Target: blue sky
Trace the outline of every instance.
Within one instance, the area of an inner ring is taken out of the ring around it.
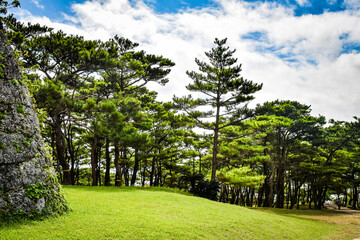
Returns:
[[[243,65],[243,76],[256,82],[265,84],[263,89],[257,93],[256,98],[252,105],[277,99],[296,100],[312,106],[314,115],[322,114],[328,118],[351,121],[353,116],[360,116],[360,0],[195,0],[191,1],[163,0],[74,0],[69,1],[49,0],[21,0],[22,8],[15,11],[16,17],[22,21],[43,24],[68,33],[81,35],[88,39],[96,39],[107,40],[116,34],[130,39],[140,44],[139,48],[151,53],[160,54],[173,60],[176,64],[169,77],[170,81],[165,87],[151,86],[154,90],[159,91],[159,100],[171,100],[172,96],[188,94],[185,87],[190,81],[184,73],[188,70],[196,70],[195,57],[205,60],[204,53],[212,47],[213,39],[227,37],[230,47],[237,49],[236,56]]]
[[[295,17],[300,17],[304,15],[320,15],[326,12],[339,12],[347,10],[346,3],[342,0],[243,0],[244,2],[253,3],[274,3],[292,9]],[[75,15],[71,5],[75,3],[81,4],[85,2],[86,0],[22,0],[21,3],[23,9],[30,11],[33,15],[44,16],[56,21],[62,21],[65,13],[70,16]],[[172,14],[183,11],[187,9],[198,9],[210,7],[213,8],[220,8],[218,1],[212,0],[144,0],[144,2],[158,14],[164,14],[168,13]],[[269,51],[274,52],[281,58],[290,62],[298,62],[289,54],[277,54],[278,47],[265,47],[260,45],[256,49],[259,51]],[[342,39],[344,39],[343,52],[360,51],[360,43],[356,42],[347,41],[346,33]],[[258,31],[250,32],[242,37],[245,39],[252,39],[256,41],[262,42],[266,41],[266,34]],[[132,5],[138,1],[130,0]],[[316,61],[311,61],[312,63],[316,63]]]
[[[247,2],[272,2],[289,7],[294,8],[296,17],[306,14],[321,14],[325,12],[334,12],[347,10],[343,0],[311,0],[307,1],[285,0],[244,0]],[[61,12],[72,15],[71,6],[74,3],[82,3],[86,1],[84,0],[33,0],[21,0],[22,9],[26,9],[36,15],[44,15],[50,18],[56,19],[62,17]],[[217,7],[218,5],[217,1],[207,0],[148,0],[144,2],[160,13],[173,13],[188,8],[201,8],[210,6]]]

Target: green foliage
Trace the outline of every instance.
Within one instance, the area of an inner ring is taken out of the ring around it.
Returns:
[[[13,143],[12,141],[12,145],[15,147],[16,151],[16,152],[20,153],[21,152],[21,148],[18,142],[14,141]]]
[[[170,68],[175,65],[171,60],[163,57],[145,53],[144,51],[134,51],[138,44],[122,37],[116,36],[107,43],[112,51],[115,50],[117,57],[112,60],[113,67],[104,72],[103,77],[107,84],[103,90],[113,92],[121,92],[123,96],[128,95],[137,91],[148,83],[151,82],[156,82],[164,86],[169,80],[165,77],[171,72]]]
[[[15,79],[13,79],[12,82],[12,84],[17,85],[20,83]]]
[[[25,147],[29,147],[30,146],[32,141],[33,141],[33,138],[29,137],[26,137],[22,142],[22,143]]]
[[[12,15],[7,15],[4,20],[9,30],[6,33],[10,43],[18,48],[18,50],[21,50],[21,44],[23,44],[26,40],[35,37],[33,36],[41,35],[48,32],[52,31],[52,29],[48,27],[44,26],[42,26],[39,24],[31,24],[29,21],[27,24],[17,21],[17,19]],[[20,51],[20,54],[23,54],[25,57],[27,54],[26,52]]]
[[[5,78],[4,72],[5,68],[4,59],[5,61],[5,56],[1,55],[4,53],[0,53],[0,78],[3,78],[1,79]]]
[[[201,180],[196,183],[195,187],[194,187],[190,189],[190,193],[192,193],[196,196],[202,197],[205,198],[216,201],[217,199],[218,201],[218,195],[220,188],[220,183],[214,180],[201,179]]]
[[[248,166],[244,166],[246,167],[228,169],[221,169],[217,174],[219,180],[223,183],[231,184],[241,186],[249,186],[253,187],[260,186],[263,182],[265,178],[265,176],[256,173]]]
[[[21,210],[12,210],[11,212],[5,213],[3,213],[0,209],[0,217],[1,215],[0,222],[0,228],[2,224],[17,223],[26,219],[26,213],[24,210],[20,209]],[[11,206],[10,208],[12,209],[13,207]]]
[[[57,178],[50,173],[49,173],[46,181],[47,182],[43,185],[46,186],[46,191],[45,195],[46,201],[45,207],[42,212],[40,216],[51,216],[62,215],[70,211],[71,210],[64,196],[64,192],[62,190],[61,186],[60,186]]]
[[[0,211],[0,215],[2,220],[0,220],[0,226],[5,223],[9,223],[16,222],[14,223],[22,222],[28,219],[35,220],[39,220],[53,216],[62,215],[70,210],[64,197],[63,193],[59,187],[58,183],[56,178],[49,173],[46,183],[38,182],[38,183],[25,186],[25,192],[26,196],[34,202],[36,202],[43,197],[45,201],[45,206],[41,211],[33,209],[30,213],[27,213],[22,210],[14,210],[11,204],[7,205],[9,211]],[[47,170],[44,171],[47,172]]]
[[[5,149],[6,147],[0,140],[0,149]]]
[[[1,16],[3,14],[7,14],[8,9],[12,7],[20,7],[20,2],[17,0],[12,0],[11,2],[3,0],[1,0],[0,3],[0,12]],[[0,20],[2,21],[2,16]]]
[[[26,114],[24,106],[21,104],[19,105],[18,106],[16,109],[18,113],[25,115]]]
[[[43,184],[45,183],[38,182],[40,183],[33,184],[26,186],[25,190],[26,192],[26,196],[30,198],[31,199],[38,199],[43,197],[47,195],[47,190],[45,185]]]

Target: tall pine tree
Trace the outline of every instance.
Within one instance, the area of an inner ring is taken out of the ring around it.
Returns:
[[[240,76],[242,64],[236,65],[237,58],[232,57],[236,50],[231,50],[226,46],[227,38],[220,40],[216,38],[214,42],[216,46],[209,51],[204,53],[211,63],[204,62],[197,59],[194,60],[199,67],[199,72],[191,71],[187,71],[187,75],[194,81],[186,87],[189,91],[200,92],[204,95],[194,100],[191,95],[181,98],[174,97],[174,100],[182,110],[186,111],[189,116],[197,121],[199,127],[213,131],[212,154],[212,165],[211,180],[215,180],[216,174],[216,170],[218,163],[218,153],[219,135],[222,129],[228,126],[238,124],[250,115],[251,111],[247,107],[247,103],[254,98],[253,94],[262,88],[262,84],[257,84]],[[204,110],[211,108],[211,111]]]

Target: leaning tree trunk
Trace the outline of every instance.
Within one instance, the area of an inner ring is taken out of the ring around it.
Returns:
[[[139,164],[140,160],[138,150],[136,147],[135,152],[135,160],[133,172],[131,180],[131,186],[134,186],[137,178],[137,173],[139,169]]]
[[[60,214],[68,210],[67,204],[63,196],[52,166],[50,156],[46,151],[40,132],[39,124],[26,85],[22,83],[19,68],[15,59],[11,47],[7,44],[7,40],[4,29],[0,29],[0,141],[0,218],[13,216],[42,215]]]
[[[273,206],[274,196],[274,187],[275,169],[275,163],[273,162],[271,162],[271,172],[266,186],[268,186],[265,190],[265,200],[263,206],[264,207],[271,207]]]
[[[62,122],[60,114],[56,114],[55,119],[53,126],[55,134],[55,144],[56,148],[57,158],[61,166],[62,166],[63,174],[62,184],[65,185],[71,185],[72,181],[71,182],[71,177],[70,166],[65,157],[65,140],[61,125],[62,125]]]

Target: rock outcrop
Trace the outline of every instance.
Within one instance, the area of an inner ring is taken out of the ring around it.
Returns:
[[[63,196],[51,163],[51,159],[46,150],[40,134],[39,124],[32,103],[29,93],[26,86],[21,80],[21,75],[11,47],[7,43],[7,39],[4,30],[0,29],[0,216],[29,216],[61,214],[68,210],[67,204]]]

